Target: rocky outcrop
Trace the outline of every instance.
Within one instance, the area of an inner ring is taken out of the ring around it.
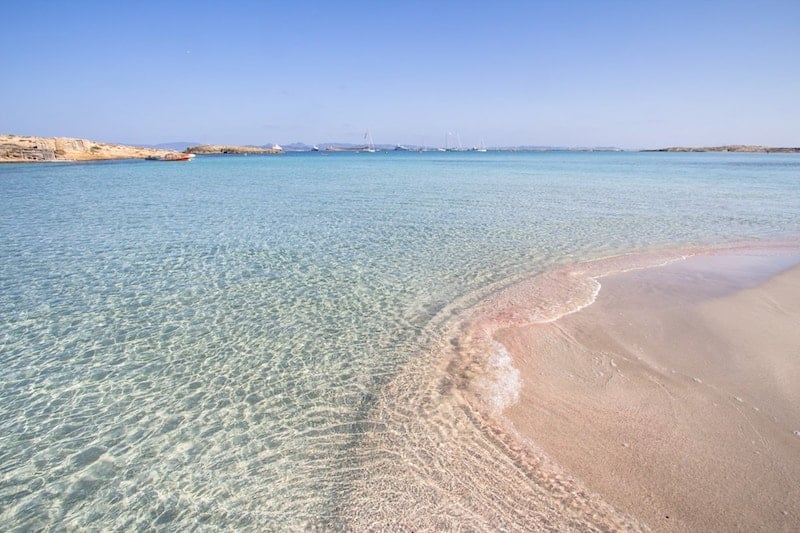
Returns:
[[[268,147],[248,146],[209,145],[201,145],[199,146],[193,146],[186,149],[184,153],[197,154],[276,154],[283,153],[282,149],[278,147],[266,148]]]
[[[171,152],[166,150],[105,143],[83,139],[22,136],[12,135],[0,135],[0,162],[32,162],[65,161],[86,161],[145,158],[151,156],[163,156]]]

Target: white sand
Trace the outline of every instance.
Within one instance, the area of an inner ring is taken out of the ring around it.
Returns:
[[[799,258],[731,255],[693,258],[675,264],[601,278],[602,288],[594,304],[552,323],[503,329],[494,336],[508,349],[523,381],[518,401],[503,412],[522,436],[532,439],[553,460],[618,509],[642,520],[655,530],[726,531],[797,531],[800,525],[800,267],[767,278]]]

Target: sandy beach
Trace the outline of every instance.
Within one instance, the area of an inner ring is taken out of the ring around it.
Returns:
[[[503,409],[503,416],[523,439],[529,439],[556,463],[614,507],[659,531],[792,531],[800,524],[800,327],[800,255],[725,251],[716,255],[696,256],[663,266],[598,277],[601,286],[595,302],[574,313],[546,323],[508,326],[493,335],[510,353],[521,382],[518,400]]]
[[[108,164],[1,165],[0,297],[3,399],[0,521],[11,530],[193,530],[582,532],[639,531],[797,531],[798,444],[796,333],[796,265],[800,264],[800,159],[779,154],[501,153],[385,153],[381,155],[308,153],[277,157],[200,157],[190,166],[131,161]]]

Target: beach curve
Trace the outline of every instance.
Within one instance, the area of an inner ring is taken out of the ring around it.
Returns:
[[[655,522],[653,516],[606,492],[607,487],[597,484],[552,450],[552,443],[540,437],[541,427],[528,426],[524,422],[532,408],[527,387],[533,377],[530,372],[530,337],[515,335],[519,330],[547,327],[560,331],[565,318],[583,315],[579,311],[592,309],[600,293],[600,281],[629,272],[653,272],[666,265],[686,263],[687,258],[731,255],[788,256],[800,250],[795,241],[755,243],[707,248],[690,248],[610,257],[587,263],[559,267],[498,289],[475,305],[458,311],[449,321],[446,335],[427,355],[416,360],[384,390],[374,417],[384,429],[365,435],[359,458],[361,469],[342,515],[351,527],[371,529],[391,527],[420,530],[463,528],[474,530],[543,530],[548,529],[609,530],[681,529],[689,523],[675,516]],[[623,364],[609,359],[608,366]]]

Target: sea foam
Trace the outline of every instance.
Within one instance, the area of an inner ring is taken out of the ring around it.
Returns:
[[[508,406],[518,401],[521,387],[520,371],[513,365],[512,356],[505,347],[498,342],[493,342],[487,365],[487,373],[477,386],[483,389],[482,394],[494,414],[499,414]]]

